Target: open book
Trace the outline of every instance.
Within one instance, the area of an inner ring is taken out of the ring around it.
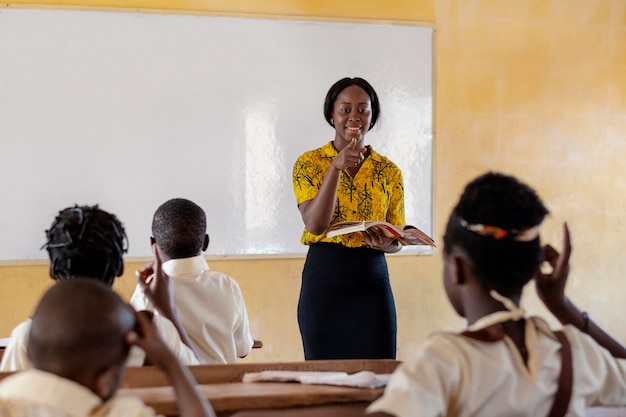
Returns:
[[[396,226],[384,221],[348,221],[336,223],[330,226],[326,233],[327,238],[355,232],[360,232],[372,228],[379,228],[387,237],[397,239],[403,245],[424,245],[436,247],[433,239],[414,226],[409,225],[401,226]]]
[[[333,385],[354,387],[361,388],[377,388],[386,386],[390,378],[391,374],[376,374],[370,371],[362,371],[352,374],[344,372],[316,371],[303,371],[267,370],[259,372],[245,373],[243,377],[243,382],[299,382],[303,384],[310,384]]]

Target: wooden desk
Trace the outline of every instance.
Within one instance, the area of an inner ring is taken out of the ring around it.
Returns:
[[[262,363],[247,363],[227,365],[202,365],[189,367],[202,394],[208,398],[219,416],[230,416],[233,412],[257,409],[273,409],[333,405],[355,406],[363,408],[383,394],[383,388],[369,389],[290,383],[242,383],[244,373],[268,370],[316,371],[342,371],[352,374],[365,369],[380,374],[390,374],[401,362],[393,360],[326,360],[317,361]],[[120,394],[135,395],[164,415],[176,416],[178,412],[174,391],[164,372],[153,366],[128,368],[120,388]],[[0,373],[0,380],[7,376],[12,373]]]
[[[393,372],[400,362],[395,360],[324,360],[315,361],[264,363],[250,363],[226,365],[202,365],[188,367],[199,385],[200,390],[209,400],[219,416],[229,416],[238,411],[266,409],[277,409],[332,405],[341,405],[365,408],[368,404],[382,395],[384,389],[369,389],[290,383],[242,383],[243,374],[250,372],[258,372],[266,370],[317,371],[342,371],[351,374],[364,370],[368,370],[379,374],[388,374]],[[172,416],[177,415],[178,411],[175,399],[174,391],[164,373],[155,367],[128,368],[119,392],[137,396],[160,413]]]
[[[378,398],[383,394],[384,388],[372,389],[353,388],[319,385],[309,385],[294,383],[253,383],[234,382],[203,385],[199,385],[198,389],[211,403],[218,416],[228,416],[238,411],[266,409],[279,409],[342,404],[365,406]],[[161,386],[146,388],[127,388],[119,390],[120,394],[137,396],[159,413],[169,416],[178,416],[178,408],[173,387]]]
[[[269,370],[316,371],[342,371],[350,374],[365,370],[371,371],[378,374],[391,374],[401,362],[396,360],[319,360],[317,361],[287,362],[249,363],[222,365],[207,365],[189,366],[190,370],[198,384],[211,384],[237,382],[241,382],[245,373]],[[151,366],[128,368],[122,383],[122,388],[149,387],[167,386],[171,384],[165,374],[158,368]]]

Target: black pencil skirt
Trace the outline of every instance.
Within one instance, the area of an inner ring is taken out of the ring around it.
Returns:
[[[389,275],[385,256],[383,252],[369,248],[349,248],[338,244],[318,243],[310,245],[303,272],[301,289],[298,307],[298,319],[306,360],[333,359],[395,359],[397,327],[395,305],[389,279]]]

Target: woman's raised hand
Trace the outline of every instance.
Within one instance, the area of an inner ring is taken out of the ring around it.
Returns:
[[[350,168],[355,168],[363,161],[365,157],[364,155],[367,149],[365,148],[356,148],[357,141],[354,137],[350,144],[340,151],[337,156],[333,159],[332,165],[336,169],[340,171]]]

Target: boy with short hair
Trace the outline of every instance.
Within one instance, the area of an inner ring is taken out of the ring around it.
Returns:
[[[122,224],[116,216],[101,209],[97,206],[79,206],[69,207],[60,211],[46,234],[47,241],[45,245],[50,259],[49,273],[51,278],[58,282],[78,278],[85,278],[99,281],[111,287],[115,278],[122,275],[124,270],[123,255],[127,250],[127,238]],[[184,365],[198,364],[198,359],[193,351],[175,310],[168,302],[168,298],[158,295],[153,297],[158,308],[163,314],[154,318],[154,323],[160,335]],[[0,364],[0,371],[14,371],[27,369],[31,366],[26,349],[30,327],[32,323],[31,319],[27,319],[16,327],[12,332],[9,344],[5,351]],[[129,360],[128,366],[142,366],[147,360],[145,353],[139,348],[133,347]],[[187,347],[183,342],[187,340]]]
[[[163,270],[172,283],[174,302],[182,323],[196,349],[200,363],[236,363],[238,358],[245,357],[253,347],[254,341],[250,333],[247,313],[244,300],[238,284],[235,280],[225,274],[211,270],[201,253],[208,248],[209,237],[206,231],[206,216],[204,210],[192,201],[180,198],[165,201],[156,211],[153,218],[151,241],[154,253],[158,253],[163,261]],[[131,299],[131,304],[138,309],[150,309],[153,305],[144,294],[158,284],[158,280],[151,280],[152,267],[148,266],[138,277],[138,285]]]
[[[154,416],[154,410],[145,406],[138,398],[115,396],[116,391],[123,376],[130,346],[139,345],[168,376],[176,392],[181,416],[194,417],[214,417],[214,413],[208,401],[199,395],[194,386],[195,382],[188,369],[182,366],[158,335],[147,317],[140,313],[136,313],[109,286],[96,280],[79,278],[59,282],[48,290],[41,299],[33,315],[28,342],[28,353],[34,368],[13,374],[0,382],[0,415],[29,417],[42,416],[56,417],[77,416],[85,417],[128,416]]]

